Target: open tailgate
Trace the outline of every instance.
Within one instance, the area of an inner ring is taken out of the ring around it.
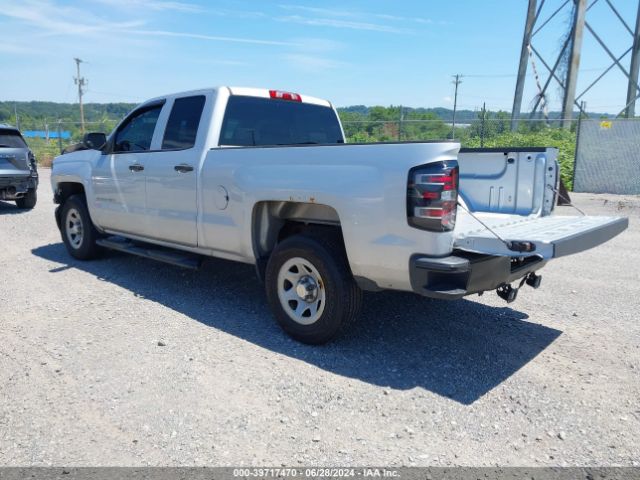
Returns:
[[[629,219],[622,217],[578,216],[565,216],[527,217],[479,212],[473,214],[477,217],[505,241],[523,241],[535,243],[535,250],[530,252],[516,252],[511,250],[485,227],[467,213],[460,211],[454,234],[454,246],[459,249],[472,252],[495,255],[514,256],[526,256],[537,255],[547,259],[565,256],[589,249],[605,242],[627,229]]]

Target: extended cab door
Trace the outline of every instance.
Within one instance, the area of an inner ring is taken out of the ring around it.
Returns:
[[[149,159],[145,164],[146,184],[146,214],[149,227],[149,237],[169,242],[192,246],[197,246],[197,176],[201,157],[204,153],[204,147],[206,132],[204,128],[199,129],[207,97],[204,94],[171,99],[165,107],[169,113],[159,149],[151,153]]]
[[[150,156],[158,119],[165,101],[158,101],[143,106],[135,110],[122,122],[114,133],[103,153],[97,161],[92,173],[92,179],[94,195],[94,215],[98,224],[105,229],[137,235],[145,236],[149,233],[146,218],[145,169]]]

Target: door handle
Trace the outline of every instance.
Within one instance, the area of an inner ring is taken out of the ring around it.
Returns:
[[[193,166],[186,164],[181,164],[174,166],[174,170],[181,173],[184,173],[193,171]]]
[[[136,163],[136,164],[129,165],[129,170],[133,172],[137,172],[142,171],[144,170],[144,166],[140,164]]]

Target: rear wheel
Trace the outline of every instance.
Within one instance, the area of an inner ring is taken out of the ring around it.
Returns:
[[[268,262],[265,281],[267,297],[271,308],[280,326],[293,338],[304,343],[313,344],[320,344],[328,342],[357,317],[361,303],[362,293],[354,280],[349,268],[345,252],[340,241],[333,236],[314,236],[303,234],[288,238],[276,246]]]
[[[86,204],[84,197],[81,195],[73,195],[65,200],[61,212],[61,233],[63,241],[69,253],[75,258],[83,260],[87,260],[97,257],[100,252],[100,247],[95,243],[100,235],[92,223]]]
[[[17,207],[21,209],[33,209],[37,202],[37,194],[36,189],[29,189],[26,194],[22,197],[15,200]]]

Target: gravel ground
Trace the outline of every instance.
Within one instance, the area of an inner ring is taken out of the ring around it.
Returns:
[[[396,292],[366,294],[362,320],[342,338],[324,347],[307,347],[286,338],[271,318],[262,289],[249,266],[213,259],[198,273],[114,252],[94,262],[77,262],[67,255],[54,223],[48,171],[43,170],[39,205],[31,212],[18,211],[12,203],[0,202],[0,465],[60,465],[83,466],[122,465],[434,465],[640,465],[640,220],[640,198],[607,195],[573,194],[576,204],[591,214],[631,216],[630,229],[601,247],[552,262],[544,270],[541,289],[524,288],[516,302],[508,306],[493,293],[449,303]],[[570,207],[558,207],[558,214],[572,214]]]

